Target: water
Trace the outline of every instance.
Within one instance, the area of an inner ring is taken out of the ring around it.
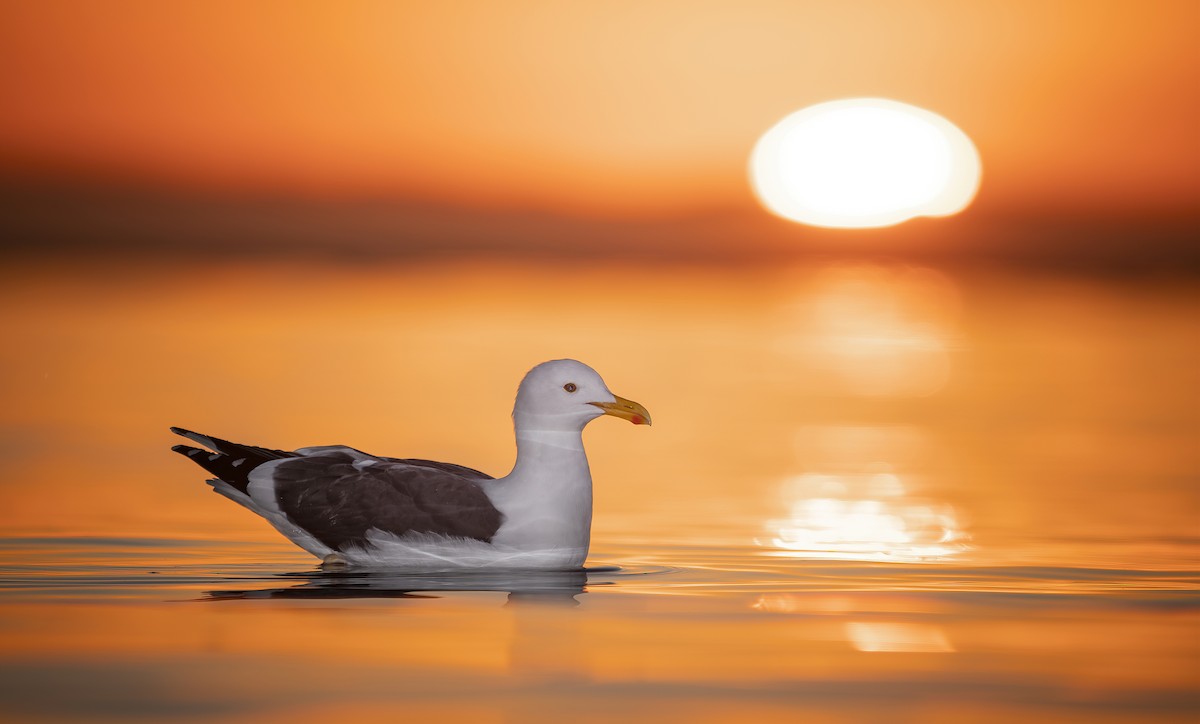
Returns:
[[[1197,295],[1192,285],[968,273],[899,265],[826,264],[786,269],[637,269],[545,267],[97,269],[29,266],[5,269],[2,377],[0,474],[0,718],[9,721],[309,721],[355,717],[493,721],[1193,721],[1200,712],[1200,540],[1198,536]],[[188,463],[168,453],[170,423],[273,447],[344,442],[384,454],[433,456],[503,475],[513,453],[506,417],[518,375],[536,361],[566,354],[591,362],[617,393],[648,405],[656,422],[650,430],[601,419],[586,435],[597,489],[593,550],[585,573],[430,575],[322,571],[258,520],[209,492]]]
[[[965,717],[992,722],[1028,715],[1054,721],[1185,720],[1196,713],[1197,614],[1200,608],[1196,571],[953,564],[895,564],[779,559],[749,547],[659,546],[611,541],[586,573],[442,575],[319,572],[300,555],[278,545],[161,539],[8,539],[0,591],[5,632],[0,690],[8,716],[21,721],[313,720],[327,716],[415,715],[490,721],[639,719],[939,721]]]

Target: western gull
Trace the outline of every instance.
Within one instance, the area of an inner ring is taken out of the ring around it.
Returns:
[[[457,464],[371,455],[347,446],[319,446],[283,451],[240,444],[175,427],[170,430],[210,449],[179,445],[172,447],[215,476],[207,481],[215,491],[263,517],[292,542],[329,564],[426,570],[492,567],[565,570],[581,568],[589,550],[592,509],[592,483],[581,431],[592,420],[609,414],[637,424],[652,424],[645,406],[612,394],[598,373],[582,362],[566,359],[541,363],[528,372],[519,385],[513,412],[518,457],[511,473],[499,479]]]

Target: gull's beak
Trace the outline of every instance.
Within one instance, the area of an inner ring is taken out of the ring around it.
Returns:
[[[593,402],[589,403],[602,409],[605,414],[628,420],[636,425],[644,424],[651,425],[651,416],[644,406],[639,403],[613,395],[616,399],[612,402]]]

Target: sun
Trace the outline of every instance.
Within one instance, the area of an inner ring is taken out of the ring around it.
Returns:
[[[981,168],[978,153],[967,135],[941,116],[918,107],[886,99],[864,98],[833,101],[811,106],[789,115],[766,132],[757,143],[749,161],[754,192],[771,212],[788,219],[815,226],[857,228],[890,226],[918,216],[944,216],[959,212],[969,204],[978,189]]]

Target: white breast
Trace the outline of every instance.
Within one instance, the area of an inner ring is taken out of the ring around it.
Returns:
[[[561,558],[567,567],[579,567],[586,558],[589,546],[592,509],[592,482],[586,457],[579,432],[534,431],[518,433],[518,462],[512,473],[504,478],[485,484],[484,488],[495,506],[505,517],[492,541],[494,545]]]

